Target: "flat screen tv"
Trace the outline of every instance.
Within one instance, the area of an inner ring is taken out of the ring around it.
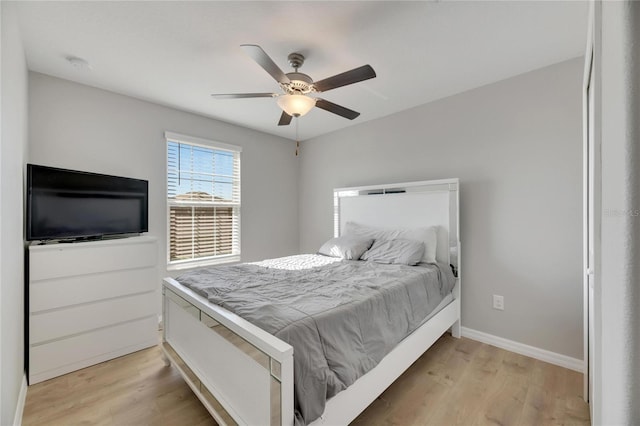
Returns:
[[[124,234],[137,234],[148,231],[148,181],[143,180],[27,164],[27,240],[72,240],[93,239]]]

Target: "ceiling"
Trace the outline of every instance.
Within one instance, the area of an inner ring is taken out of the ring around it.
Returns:
[[[351,121],[316,108],[299,120],[299,138],[304,140],[349,126],[392,114],[444,97],[581,55],[586,45],[588,2],[562,1],[448,1],[414,2],[385,1],[325,2],[316,1],[250,2],[239,1],[67,2],[19,2],[18,13],[29,69],[51,75],[199,114],[290,139],[295,139],[295,126],[277,126],[281,111],[273,98],[216,100],[210,97],[210,93],[280,92],[277,83],[239,48],[240,44],[259,44],[286,73],[292,71],[287,62],[287,54],[300,51],[307,59],[300,71],[317,80],[369,63],[377,73],[377,78],[322,93],[323,98],[360,112],[361,116]],[[65,58],[69,56],[81,57],[90,63],[91,70],[74,68]]]

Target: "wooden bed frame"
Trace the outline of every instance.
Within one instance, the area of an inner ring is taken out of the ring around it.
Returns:
[[[163,337],[162,348],[167,364],[173,363],[202,403],[220,425],[294,425],[293,348],[288,344],[221,307],[211,304],[207,300],[170,278],[163,280]],[[406,228],[438,226],[437,260],[453,265],[458,273],[452,301],[401,342],[375,367],[348,388],[327,401],[324,414],[310,425],[347,425],[370,404],[446,331],[450,329],[453,336],[460,337],[460,286],[459,187],[458,179],[441,180],[334,189],[334,232],[337,237],[345,223],[351,221],[371,226],[390,228]]]

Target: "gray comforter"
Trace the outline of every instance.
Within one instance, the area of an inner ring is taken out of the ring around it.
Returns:
[[[322,413],[327,399],[344,389],[375,366],[397,344],[419,326],[428,315],[453,288],[454,278],[448,265],[432,264],[416,266],[392,265],[361,261],[343,261],[319,255],[299,255],[253,263],[216,267],[200,268],[181,275],[177,281],[224,308],[235,313],[293,346],[294,350],[294,376],[296,423],[303,425],[317,419]]]

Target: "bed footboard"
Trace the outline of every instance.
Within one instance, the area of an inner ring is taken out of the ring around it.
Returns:
[[[199,399],[220,425],[293,425],[293,348],[289,345],[239,317],[219,307],[208,305],[203,298],[169,278],[163,281],[163,336],[162,349],[165,355],[176,367]]]

